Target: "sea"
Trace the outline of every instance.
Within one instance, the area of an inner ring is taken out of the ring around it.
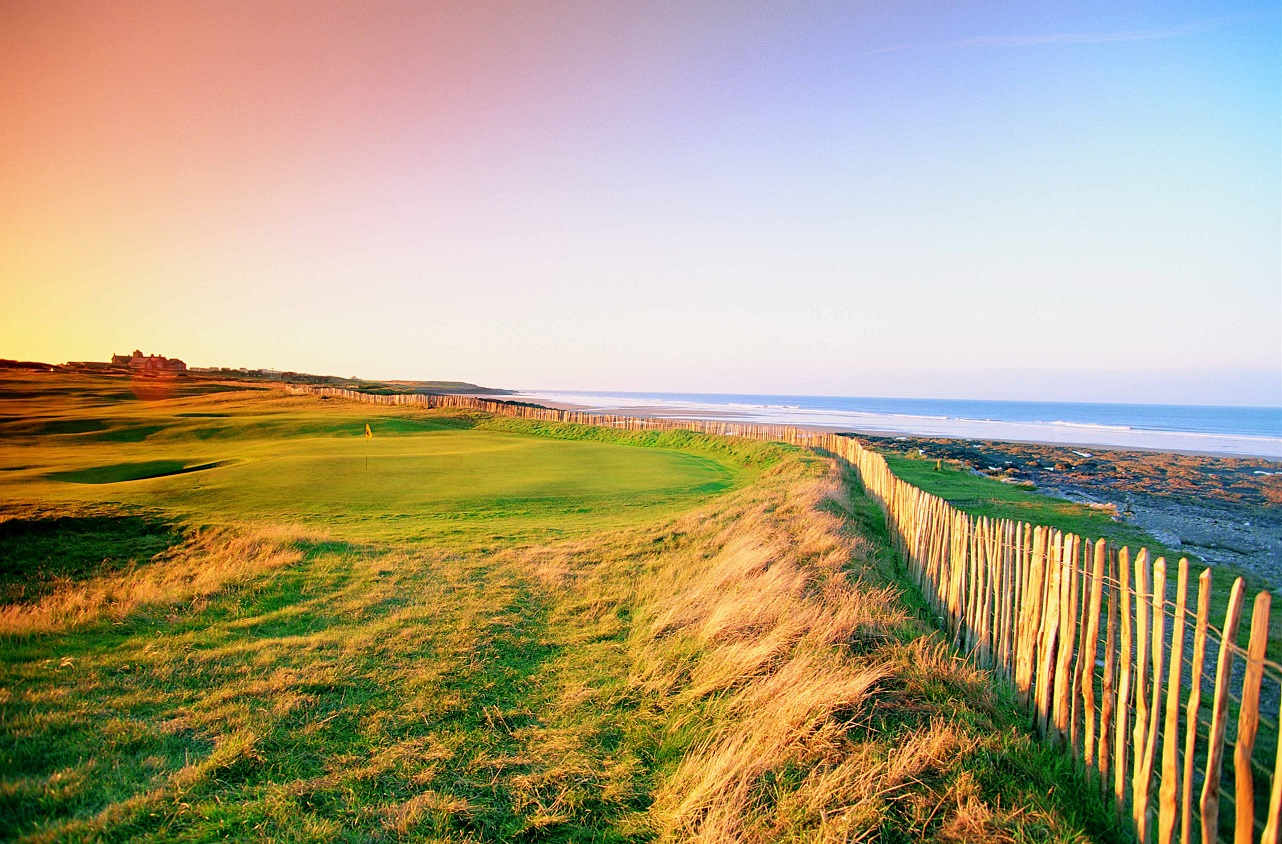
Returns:
[[[556,391],[520,391],[514,398],[525,401],[570,405],[593,412],[811,426],[826,429],[882,435],[904,435],[1137,449],[1262,458],[1282,462],[1282,407],[1244,407],[857,397],[645,392]]]

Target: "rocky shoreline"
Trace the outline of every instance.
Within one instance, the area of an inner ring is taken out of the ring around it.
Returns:
[[[1238,458],[1000,442],[914,437],[859,436],[879,449],[960,463],[983,475],[1012,482],[1032,484],[1039,492],[1116,510],[1117,518],[1139,525],[1172,550],[1182,550],[1207,563],[1233,566],[1255,574],[1276,590],[1282,590],[1282,463],[1258,458]]]

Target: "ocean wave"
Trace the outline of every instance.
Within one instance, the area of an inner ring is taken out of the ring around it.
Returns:
[[[1044,423],[1028,423],[1031,424],[1045,424],[1064,427],[1083,428],[1124,431],[1143,430],[1151,430],[1156,431],[1162,429],[1138,429],[1132,426],[1122,425],[1115,425],[1100,423],[1094,423],[1074,421],[1056,420]]]

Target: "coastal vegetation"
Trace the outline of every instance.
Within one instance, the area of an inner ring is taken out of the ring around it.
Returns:
[[[833,462],[790,446],[677,432],[627,432],[462,413],[364,406],[200,382],[143,402],[115,379],[24,376],[0,400],[0,555],[5,561],[0,634],[0,836],[22,840],[207,840],[231,836],[294,840],[562,841],[733,840],[1122,840],[1124,836],[1065,755],[1036,742],[1006,692],[952,652],[902,573],[875,506]]]
[[[1026,483],[1013,484],[985,476],[962,464],[900,454],[886,454],[887,462],[896,476],[943,499],[963,511],[979,517],[1014,520],[1034,525],[1044,525],[1093,540],[1103,539],[1118,547],[1128,547],[1134,552],[1146,547],[1153,558],[1164,558],[1173,566],[1183,557],[1194,570],[1205,565],[1197,555],[1186,550],[1170,548],[1136,525],[1119,518],[1116,507],[1086,504],[1040,493]],[[1248,594],[1271,589],[1272,585],[1253,572],[1230,565],[1218,564],[1211,594],[1212,617],[1222,618],[1228,603],[1233,581],[1241,577]],[[1271,660],[1282,661],[1282,616],[1270,618],[1268,655]],[[1244,628],[1239,631],[1239,645],[1246,646],[1250,630]],[[1173,598],[1175,586],[1173,582],[1169,586]]]
[[[886,457],[892,471],[899,477],[948,501],[966,512],[995,519],[1011,519],[1038,525],[1046,525],[1083,536],[1106,539],[1119,544],[1156,549],[1154,539],[1137,526],[1116,519],[1117,509],[1107,506],[1093,506],[1039,493],[1032,484],[1003,482],[972,471],[969,467],[923,458],[892,455]]]

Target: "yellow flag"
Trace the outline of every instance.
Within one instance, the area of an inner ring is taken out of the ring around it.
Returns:
[[[368,439],[372,437],[372,431],[368,423],[365,426],[365,437]]]

